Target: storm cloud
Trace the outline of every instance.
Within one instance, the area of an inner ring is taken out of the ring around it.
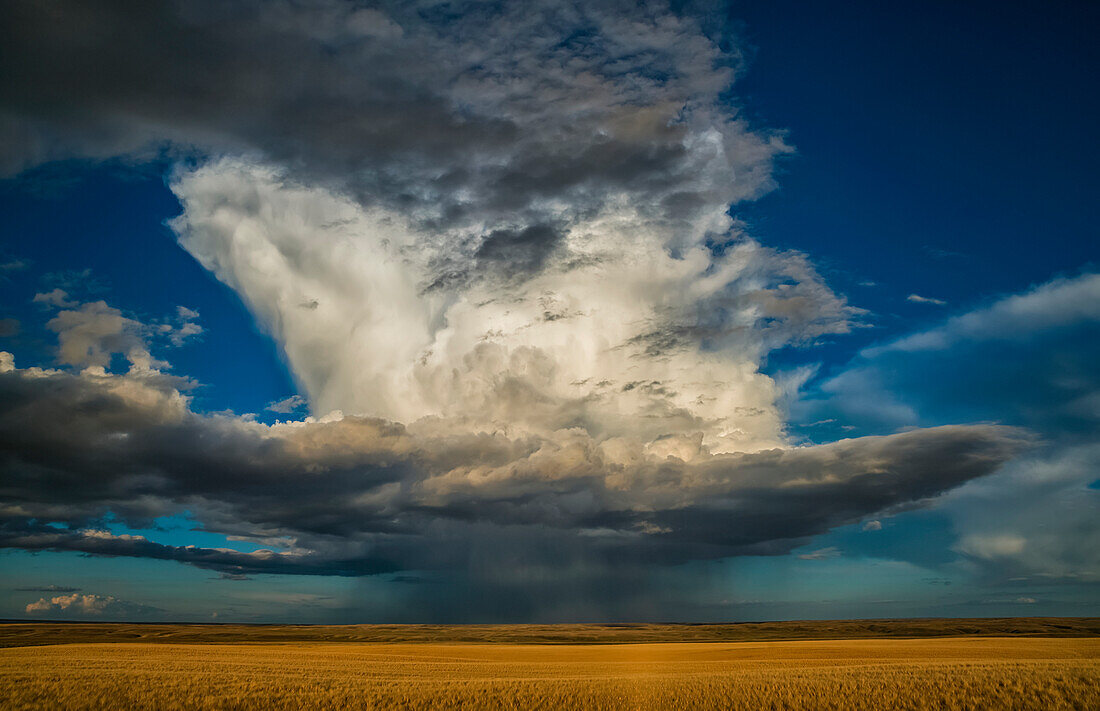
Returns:
[[[172,372],[163,352],[203,334],[198,313],[188,308],[150,325],[104,301],[81,302],[60,288],[37,295],[58,338],[57,369],[17,367],[10,353],[0,355],[0,547],[176,561],[233,576],[272,574],[363,576],[405,571],[407,581],[438,573],[462,580],[469,609],[509,599],[527,616],[557,598],[564,581],[579,581],[573,593],[620,601],[643,592],[648,569],[733,556],[782,554],[831,529],[916,506],[997,470],[1033,442],[1028,432],[993,424],[952,424],[801,447],[787,432],[785,405],[792,388],[761,368],[776,349],[810,347],[861,326],[868,314],[831,288],[806,254],[762,245],[730,209],[771,191],[776,160],[792,151],[782,133],[751,125],[732,94],[742,62],[736,38],[714,34],[678,2],[448,2],[11,0],[0,8],[0,168],[12,176],[63,158],[161,165],[181,211],[166,223],[184,250],[238,296],[284,357],[300,392],[267,408],[287,416],[307,404],[310,416],[266,424],[251,416],[195,410],[192,379]],[[138,531],[185,512],[204,531],[263,546],[257,551],[172,545],[109,530],[112,520]]]
[[[527,530],[608,556],[668,563],[746,553],[782,553],[809,537],[874,513],[919,502],[995,469],[1020,450],[1026,441],[1018,431],[994,426],[946,427],[749,454],[713,454],[686,437],[659,450],[636,439],[596,440],[578,429],[516,439],[483,433],[462,435],[356,416],[265,425],[236,417],[194,414],[185,395],[145,376],[10,369],[0,376],[0,447],[4,454],[2,544],[11,547],[168,559],[225,572],[361,575],[412,568],[446,568],[462,558],[453,555],[490,528]],[[203,521],[207,530],[280,545],[283,550],[254,552],[161,545],[139,536],[111,534],[96,527],[109,512],[136,527],[186,509]]]

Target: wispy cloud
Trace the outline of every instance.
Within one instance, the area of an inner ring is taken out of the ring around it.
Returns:
[[[912,303],[928,304],[940,306],[944,306],[948,303],[943,300],[935,298],[922,296],[915,293],[911,293],[906,298],[906,300]]]
[[[307,401],[301,395],[293,395],[284,399],[271,402],[267,405],[265,409],[271,412],[282,414],[288,414],[299,410],[307,405]]]
[[[799,554],[798,558],[802,560],[812,560],[812,561],[836,558],[842,556],[842,551],[835,547],[826,547],[803,554]]]

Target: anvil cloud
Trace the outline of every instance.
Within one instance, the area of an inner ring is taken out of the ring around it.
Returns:
[[[37,296],[59,338],[58,369],[18,366],[7,352],[0,361],[0,546],[172,560],[228,574],[368,575],[399,571],[467,571],[472,560],[521,547],[525,565],[571,574],[580,568],[633,569],[750,554],[782,554],[833,528],[918,505],[999,468],[1032,442],[1027,432],[993,424],[950,424],[808,446],[791,437],[784,422],[792,388],[761,371],[766,358],[777,349],[806,347],[861,326],[867,314],[831,288],[806,255],[761,245],[731,214],[731,206],[771,191],[775,161],[792,150],[781,133],[749,125],[730,96],[741,64],[739,50],[691,15],[661,2],[268,2],[16,0],[6,4],[0,34],[0,74],[0,166],[10,174],[65,157],[167,162],[181,213],[168,222],[181,247],[236,293],[281,350],[312,416],[265,425],[252,417],[194,410],[192,381],[155,356],[201,332],[197,314],[182,308],[174,321],[156,329],[102,301],[80,303],[59,289]],[[209,531],[270,546],[258,552],[171,545],[102,529],[107,515],[136,528],[185,511]],[[270,410],[289,414],[300,400],[289,399]]]

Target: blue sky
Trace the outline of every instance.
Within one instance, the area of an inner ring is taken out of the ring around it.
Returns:
[[[80,46],[43,27],[21,6],[27,36],[9,51],[20,69],[0,87],[12,137],[0,190],[1,350],[12,354],[0,427],[6,451],[0,616],[305,622],[659,620],[1097,614],[1100,392],[1096,179],[1096,8],[1086,4],[738,3],[729,8],[538,5],[541,25],[492,4],[407,8],[322,2],[244,29],[258,8],[248,1],[186,19],[168,2],[144,17],[103,2],[101,24],[128,40],[106,50],[107,31]],[[146,23],[178,56],[134,39]],[[250,42],[286,42],[234,64]],[[438,75],[422,70],[440,56],[454,57]],[[288,65],[302,73],[272,89]],[[151,74],[120,69],[140,60]]]

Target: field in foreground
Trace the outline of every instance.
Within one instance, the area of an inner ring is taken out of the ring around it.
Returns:
[[[658,643],[599,645],[286,643],[282,644],[68,644],[0,649],[0,708],[85,708],[242,709],[354,708],[679,709],[699,708],[944,709],[1100,709],[1100,638],[942,638],[718,643]]]

